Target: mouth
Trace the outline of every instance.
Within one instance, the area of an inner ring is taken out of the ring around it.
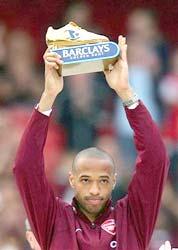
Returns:
[[[102,200],[101,198],[89,198],[87,199],[87,203],[88,203],[92,205],[97,205],[101,204]]]

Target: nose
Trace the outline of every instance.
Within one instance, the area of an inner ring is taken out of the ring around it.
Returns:
[[[100,194],[99,186],[98,186],[97,182],[93,182],[91,186],[89,191],[90,193],[90,195],[96,196]]]

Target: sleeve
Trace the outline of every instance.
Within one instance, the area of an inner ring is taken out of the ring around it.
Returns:
[[[126,108],[126,114],[131,127],[134,132],[134,139],[137,152],[136,169],[131,182],[129,186],[128,193],[128,197],[129,215],[132,223],[136,232],[138,238],[141,245],[141,249],[146,249],[146,247],[149,243],[155,224],[159,209],[164,184],[167,177],[169,163],[165,148],[157,127],[156,126],[145,106],[140,102],[138,106],[134,109],[130,110]]]
[[[16,180],[27,214],[32,230],[42,249],[46,250],[49,249],[50,244],[52,236],[54,224],[55,220],[57,203],[53,193],[48,183],[45,175],[44,164],[43,150],[45,143],[48,129],[49,117],[42,114],[35,109],[22,137],[15,161],[14,173]]]

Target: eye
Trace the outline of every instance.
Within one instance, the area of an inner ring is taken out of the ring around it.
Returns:
[[[106,179],[103,179],[99,181],[103,184],[106,184],[110,182]]]
[[[87,178],[81,179],[81,182],[84,183],[88,183],[89,181],[89,179]]]

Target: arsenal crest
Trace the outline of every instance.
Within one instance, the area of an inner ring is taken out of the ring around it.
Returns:
[[[101,226],[101,228],[107,232],[112,235],[115,235],[116,233],[116,227],[115,220],[113,219],[109,219],[105,221]]]

